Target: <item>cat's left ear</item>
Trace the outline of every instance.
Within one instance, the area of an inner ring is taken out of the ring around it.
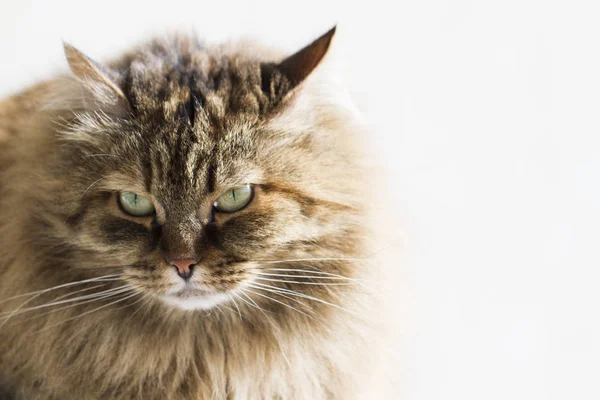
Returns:
[[[131,110],[130,104],[122,90],[112,77],[112,71],[95,62],[78,50],[65,42],[64,49],[69,66],[83,87],[84,91],[84,95],[83,100],[89,108],[100,110],[110,115],[121,117],[126,116]]]
[[[261,75],[263,91],[272,96],[280,95],[293,89],[304,81],[313,71],[318,66],[325,56],[329,48],[336,30],[336,25],[334,27],[308,45],[279,63],[264,63],[261,65],[262,71]]]

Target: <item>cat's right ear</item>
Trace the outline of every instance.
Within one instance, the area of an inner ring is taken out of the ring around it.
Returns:
[[[334,27],[300,50],[278,63],[265,63],[261,64],[261,83],[263,91],[272,98],[280,98],[295,88],[303,82],[323,60],[328,51],[336,31],[335,25]]]
[[[131,112],[131,107],[127,98],[119,86],[111,76],[113,73],[108,69],[95,62],[71,45],[64,43],[64,50],[69,65],[72,71],[82,86],[84,106],[89,109],[98,110],[110,115],[118,117],[123,117]]]

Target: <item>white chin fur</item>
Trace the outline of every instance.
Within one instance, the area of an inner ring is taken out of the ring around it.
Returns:
[[[185,310],[207,310],[212,308],[221,303],[225,302],[229,298],[226,294],[219,293],[213,294],[189,297],[181,297],[173,295],[165,295],[160,298],[166,303],[172,306]]]

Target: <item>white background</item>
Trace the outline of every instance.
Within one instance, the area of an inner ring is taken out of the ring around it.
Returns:
[[[113,55],[153,33],[164,33],[173,28],[196,32],[214,42],[247,34],[288,50],[298,48],[339,22],[335,54],[343,63],[348,84],[360,107],[367,113],[384,165],[389,168],[402,243],[400,260],[402,297],[397,311],[406,317],[400,342],[402,367],[397,370],[403,399],[600,399],[600,272],[600,117],[600,14],[591,1],[515,1],[424,0],[340,2],[312,1],[157,1],[1,1],[0,6],[0,95],[5,95],[66,68],[60,40],[67,40],[98,60]]]

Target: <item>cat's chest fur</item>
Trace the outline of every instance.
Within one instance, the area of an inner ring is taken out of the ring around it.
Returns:
[[[142,332],[136,329],[110,326],[114,321],[105,320],[101,317],[84,329],[79,326],[43,334],[44,344],[32,344],[19,350],[23,356],[22,360],[15,354],[1,362],[3,370],[19,370],[17,378],[7,375],[8,379],[16,378],[17,399],[93,399],[100,398],[123,399],[251,399],[258,398],[322,399],[345,398],[350,395],[348,389],[358,385],[357,377],[347,373],[360,354],[360,348],[340,346],[340,342],[356,342],[356,337],[346,336],[350,332],[338,331],[334,338],[315,331],[298,334],[262,331],[239,321],[208,321],[211,327],[200,325],[194,330],[193,325],[206,323],[212,316],[195,316],[187,323],[171,328],[151,324],[144,327],[156,331]],[[34,366],[21,368],[32,357],[45,361]],[[18,339],[11,337],[12,343],[20,343]]]

